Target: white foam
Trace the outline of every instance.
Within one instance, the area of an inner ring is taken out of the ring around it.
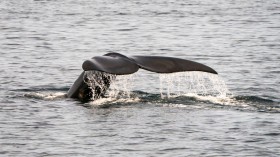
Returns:
[[[57,99],[66,98],[67,96],[67,94],[65,93],[60,92],[52,93],[39,93],[35,92],[37,93],[30,93],[24,94],[25,97],[29,97],[38,99],[47,100],[53,100]]]
[[[207,101],[215,104],[226,105],[235,105],[236,103],[236,101],[230,96],[213,96],[209,95],[205,96],[194,94],[185,94],[184,96],[193,97],[197,100],[200,101],[208,102]]]
[[[113,105],[111,104],[124,103],[135,103],[140,101],[140,99],[138,98],[117,98],[107,97],[109,98],[104,98],[98,99],[94,101],[89,102],[90,105],[95,106],[102,106],[108,104]]]

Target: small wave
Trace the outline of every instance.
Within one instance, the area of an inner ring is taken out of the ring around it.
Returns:
[[[69,89],[69,87],[63,87],[47,86],[34,86],[34,87],[19,89],[12,90],[10,91],[25,92],[35,92],[50,91],[68,91]]]
[[[255,96],[236,96],[235,99],[241,101],[257,102],[260,103],[272,103],[275,101],[272,100],[259,97]]]
[[[133,31],[137,29],[135,28],[124,28],[122,29],[118,29],[115,31],[122,31],[126,32],[129,31]]]
[[[182,107],[181,103],[183,106],[185,105],[189,105],[190,104],[194,106],[198,106],[200,108],[208,108],[210,104],[211,109],[212,108],[231,108],[236,110],[249,111],[265,112],[274,113],[280,113],[280,105],[279,103],[269,99],[265,99],[260,97],[254,96],[203,96],[195,94],[186,94],[186,95],[178,97],[173,97],[168,99],[172,105],[168,105],[171,106],[178,106]],[[189,103],[192,99],[193,103]],[[181,104],[179,105],[174,105],[175,104]],[[203,103],[202,105],[200,104]]]

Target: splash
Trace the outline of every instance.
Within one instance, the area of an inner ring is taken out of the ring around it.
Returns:
[[[93,101],[89,102],[91,106],[100,107],[105,107],[109,104],[112,105],[122,103],[134,103],[139,101],[139,98],[135,97],[132,96],[132,89],[134,86],[133,82],[134,82],[135,75],[118,75],[116,78],[116,75],[111,74],[103,72],[93,71],[87,71],[84,76],[85,83],[87,83],[91,89],[93,94],[93,99],[96,94],[96,88],[100,89],[100,91],[105,93],[101,99],[97,99]],[[108,81],[103,81],[106,80]]]
[[[119,98],[117,97],[126,98],[130,98],[131,96],[131,92],[133,89],[134,85],[133,81],[134,82],[135,75],[131,74],[132,75],[121,75],[116,78],[112,83],[108,92],[108,96],[112,98]]]
[[[221,78],[217,75],[212,74],[203,72],[182,72],[178,73],[166,74],[161,74],[159,75],[160,83],[160,89],[161,97],[164,98],[175,97],[184,95],[185,96],[195,97],[202,100],[209,100],[219,102],[223,101],[228,98],[229,98],[233,95],[232,94],[228,89],[223,79]]]
[[[86,71],[83,79],[87,85],[88,85],[92,92],[92,98],[93,100],[100,97],[100,96],[104,96],[99,94],[101,93],[105,93],[110,86],[111,82],[116,79],[116,75],[103,72],[97,71]]]
[[[223,104],[232,104],[232,93],[228,89],[223,79],[216,75],[208,73],[202,72],[181,72],[179,73],[163,74],[159,74],[159,87],[161,98],[172,98],[180,96],[194,97],[200,101],[209,101],[214,103]],[[118,76],[102,72],[94,71],[87,71],[85,75],[85,82],[89,85],[94,95],[96,91],[96,86],[101,92],[106,92],[105,96],[106,98],[97,102],[104,101],[110,102],[125,99],[125,101],[130,99],[134,99],[133,94],[133,90],[136,84],[140,84],[143,83],[143,79],[141,82],[137,82],[136,76],[141,78],[141,75],[137,75],[133,74],[129,75],[118,75]],[[109,86],[107,85],[109,80]],[[157,88],[153,86],[152,88]],[[103,80],[107,80],[107,82]]]
[[[86,71],[84,77],[85,83],[87,83],[90,88],[91,89],[93,94],[93,98],[96,98],[97,93],[96,93],[98,88],[98,93],[105,93],[105,95],[102,95],[111,98],[130,98],[131,93],[133,85],[134,75],[118,75],[118,77],[117,78],[115,74],[110,74],[105,72],[93,71]]]

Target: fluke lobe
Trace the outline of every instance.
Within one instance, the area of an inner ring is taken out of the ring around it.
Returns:
[[[205,65],[196,62],[183,59],[170,57],[152,56],[134,56],[128,57],[118,53],[108,53],[102,56],[96,56],[90,59],[85,61],[82,66],[83,70],[84,70],[77,79],[67,93],[67,97],[72,98],[77,98],[83,101],[95,100],[101,97],[103,97],[106,91],[109,87],[112,80],[114,80],[117,75],[124,75],[131,74],[137,72],[139,68],[158,73],[169,73],[189,71],[199,71],[217,74],[215,70]],[[87,76],[86,71],[92,71],[93,75],[95,81],[89,81]]]

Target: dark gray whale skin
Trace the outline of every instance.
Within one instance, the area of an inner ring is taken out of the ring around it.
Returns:
[[[102,56],[96,56],[88,60],[84,61],[82,67],[84,71],[80,75],[69,90],[66,97],[73,98],[77,98],[83,101],[95,100],[103,96],[105,91],[101,90],[97,86],[93,87],[89,87],[86,82],[85,71],[98,71],[107,73],[115,75],[124,75],[131,74],[137,72],[139,68],[158,73],[169,73],[189,71],[197,71],[206,72],[214,74],[219,74],[213,69],[205,65],[196,62],[178,58],[157,56],[134,56],[128,57],[118,53],[108,53]],[[105,89],[109,88],[111,81],[105,77],[100,73],[101,76],[98,78],[102,78],[103,84],[106,86]]]

